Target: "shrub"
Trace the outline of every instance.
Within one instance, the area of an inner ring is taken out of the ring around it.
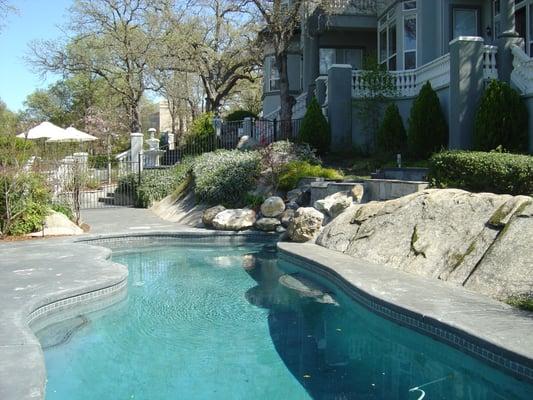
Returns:
[[[0,166],[20,166],[26,162],[31,155],[34,146],[33,142],[10,135],[4,135],[0,133]]]
[[[515,152],[527,152],[528,146],[528,111],[519,94],[506,83],[498,80],[492,80],[483,94],[475,119],[473,138],[473,143],[474,149],[484,151],[489,151],[501,146],[507,150]]]
[[[298,138],[300,142],[308,143],[311,147],[316,149],[319,155],[325,154],[329,148],[331,140],[331,134],[329,124],[323,114],[317,99],[314,97],[309,105],[301,125]]]
[[[256,114],[250,111],[246,110],[236,110],[228,115],[225,119],[226,121],[231,122],[242,121],[246,118],[257,118]]]
[[[214,117],[214,113],[209,112],[201,115],[193,121],[191,131],[191,135],[196,138],[201,138],[208,137],[215,134],[215,131],[213,123]]]
[[[377,148],[379,152],[386,154],[397,154],[405,151],[407,143],[407,135],[398,108],[395,104],[390,104],[387,108],[384,115],[383,121],[377,133]]]
[[[312,165],[305,161],[292,161],[283,168],[279,178],[279,188],[286,191],[296,188],[299,182],[302,178],[309,177],[325,178],[331,180],[339,180],[343,178],[342,173],[334,169],[328,168],[324,168],[319,165]]]
[[[444,188],[457,188],[477,192],[484,192],[503,193],[517,195],[533,195],[533,156],[491,152],[446,151],[435,155],[431,158],[429,178],[434,186]]]
[[[209,204],[223,204],[229,206],[237,205],[242,203],[246,194],[255,184],[260,171],[260,154],[257,152],[244,152],[237,150],[228,151],[226,150],[221,150],[211,153],[206,153],[198,157],[193,167],[193,175],[195,179],[195,192],[198,199]]]
[[[448,129],[446,120],[441,108],[439,98],[428,81],[422,88],[414,102],[410,113],[408,135],[408,145],[409,151],[412,157],[420,159],[427,158],[433,153],[447,147],[448,141]]]
[[[117,193],[129,194],[133,194],[135,199],[135,206],[142,208],[150,207],[155,202],[161,200],[175,191],[182,183],[186,181],[190,174],[194,160],[193,158],[187,158],[173,168],[165,169],[142,170],[140,185],[138,175],[134,173],[123,177],[119,181],[117,189]]]
[[[49,191],[42,176],[32,173],[8,173],[4,170],[0,177],[0,230],[3,234],[14,235],[22,235],[41,230],[44,219],[48,215],[51,196]]]

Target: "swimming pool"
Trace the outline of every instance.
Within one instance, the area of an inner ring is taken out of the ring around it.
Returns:
[[[46,397],[53,400],[118,399],[418,399],[425,395],[427,399],[531,399],[533,387],[486,365],[450,347],[373,314],[325,282],[318,282],[288,262],[279,262],[272,245],[212,246],[188,244],[115,250],[113,260],[128,265],[130,273],[127,300],[100,312],[84,315],[50,326],[37,334],[44,348],[48,379]]]

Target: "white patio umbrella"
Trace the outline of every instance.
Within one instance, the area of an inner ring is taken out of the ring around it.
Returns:
[[[96,137],[81,131],[73,127],[70,127],[65,130],[63,134],[54,137],[47,140],[47,143],[54,142],[86,142],[98,140],[98,138]]]
[[[27,132],[22,133],[16,136],[19,138],[26,138],[30,140],[45,139],[49,139],[63,135],[65,132],[65,130],[49,122],[44,122],[39,125],[31,129]]]

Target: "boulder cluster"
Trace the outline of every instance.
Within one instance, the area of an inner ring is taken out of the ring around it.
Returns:
[[[363,186],[352,191],[336,193],[315,202],[311,207],[310,203],[311,198],[309,188],[303,187],[288,192],[285,200],[278,196],[273,196],[266,199],[257,211],[249,208],[237,209],[227,209],[221,205],[210,208],[204,211],[202,218],[203,226],[219,230],[240,231],[250,229],[255,229],[266,232],[275,232],[283,235],[294,242],[306,242],[315,240],[324,225],[339,216],[344,210],[361,201]]]

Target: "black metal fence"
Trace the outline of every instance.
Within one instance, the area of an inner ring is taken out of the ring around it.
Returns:
[[[109,163],[92,168],[90,163],[78,160],[44,161],[35,161],[31,167],[32,171],[42,176],[48,189],[52,196],[53,203],[65,205],[75,211],[79,210],[112,207],[131,207],[137,205],[137,195],[136,190],[148,170],[152,174],[159,174],[163,176],[168,168],[161,167],[157,168],[143,168],[144,161],[142,157],[134,161],[124,161]]]
[[[204,137],[198,137],[186,139],[172,150],[169,150],[167,146],[163,148],[166,152],[162,159],[162,165],[174,165],[187,156],[192,156],[221,149],[225,149],[229,150],[237,148],[240,141],[245,136],[252,139],[257,146],[264,147],[278,140],[296,140],[300,131],[302,119],[287,121],[261,119],[250,119],[252,120],[222,122],[215,135],[211,135]]]

